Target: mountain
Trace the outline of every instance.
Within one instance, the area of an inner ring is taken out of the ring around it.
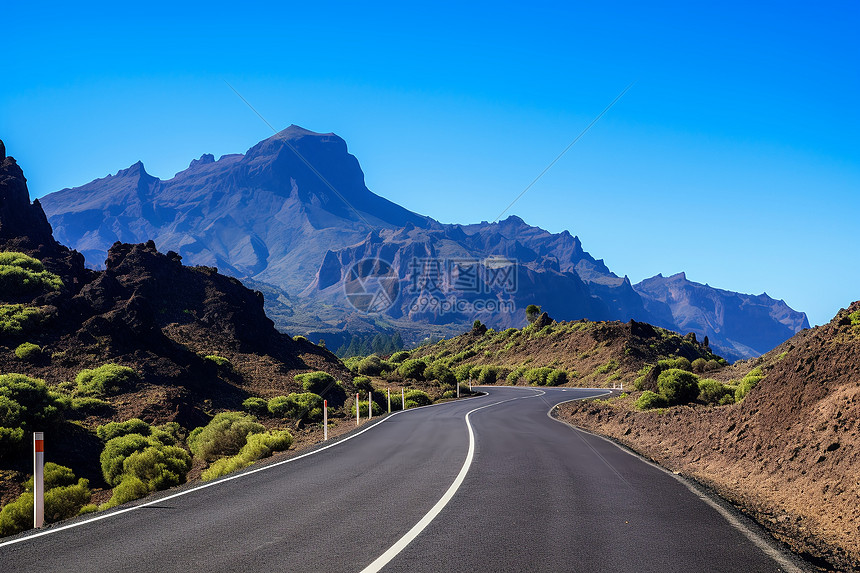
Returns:
[[[136,244],[114,243],[107,252],[104,271],[86,270],[83,255],[56,242],[39,201],[30,201],[24,173],[0,142],[0,266],[0,373],[46,381],[63,412],[58,426],[50,425],[56,461],[71,466],[94,483],[101,483],[98,460],[103,443],[88,429],[109,421],[138,417],[153,423],[176,422],[189,430],[208,421],[213,410],[238,410],[248,396],[272,396],[304,391],[293,376],[302,372],[324,370],[339,378],[351,389],[351,375],[333,354],[316,345],[278,332],[264,313],[263,296],[213,268],[185,266],[176,252],[159,253],[152,241]],[[134,382],[100,399],[82,398],[74,391],[76,378],[82,370],[113,363],[134,369]],[[32,460],[21,454],[14,432],[21,424],[15,419],[33,417],[37,413],[10,409],[0,416],[0,431],[0,495],[10,466],[22,472]],[[69,418],[86,424],[68,423]]]
[[[324,338],[332,348],[347,344],[351,335],[401,332],[408,342],[461,333],[477,318],[496,328],[522,325],[527,304],[540,304],[560,319],[637,320],[707,337],[717,351],[732,360],[761,354],[809,324],[805,315],[765,296],[753,297],[659,276],[635,285],[584,250],[579,238],[566,231],[555,235],[512,216],[502,221],[464,225],[444,224],[407,210],[367,190],[360,166],[341,138],[292,126],[243,153],[215,158],[207,153],[169,180],[149,176],[141,163],[74,189],[64,189],[41,199],[58,239],[83,253],[91,267],[101,269],[111,243],[155,241],[161,249],[174,251],[192,264],[216,267],[266,293],[266,310],[280,328]]]

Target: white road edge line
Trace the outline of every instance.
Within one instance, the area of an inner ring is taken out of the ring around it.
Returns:
[[[647,464],[667,474],[682,484],[697,497],[718,512],[727,522],[761,550],[775,561],[789,573],[804,573],[804,571],[793,563],[779,550],[766,541],[761,535],[742,522],[728,510],[716,502],[697,488],[687,479],[650,460],[630,449],[622,446],[606,437],[575,426],[565,421],[551,416],[552,410],[565,403],[581,400],[586,398],[579,398],[558,403],[546,413],[551,419],[568,426],[576,431],[585,433],[605,441],[616,447],[623,452],[634,457]]]
[[[539,393],[528,396],[521,396],[497,402],[479,407],[467,412],[464,418],[467,426],[469,438],[469,446],[467,456],[459,473],[449,488],[431,509],[404,535],[387,550],[364,569],[360,573],[376,573],[383,568],[412,542],[441,512],[454,496],[468,473],[474,457],[475,441],[473,429],[469,419],[472,413],[482,409],[512,401],[523,399],[539,397],[546,393],[538,389]]]
[[[486,393],[478,396],[462,399],[455,402],[446,402],[397,411],[349,436],[314,450],[282,461],[266,465],[258,468],[240,472],[163,497],[144,503],[95,516],[91,518],[62,526],[53,527],[18,538],[0,543],[0,547],[8,546],[95,522],[106,519],[182,496],[259,472],[265,471],[316,454],[344,443],[362,434],[397,415],[415,411],[421,409],[470,400],[487,396]]]

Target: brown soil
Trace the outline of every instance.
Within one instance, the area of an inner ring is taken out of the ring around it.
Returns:
[[[706,484],[763,524],[774,536],[824,569],[860,570],[860,372],[860,325],[852,325],[848,313],[860,311],[860,302],[856,302],[826,325],[802,332],[763,357],[720,371],[715,378],[738,378],[755,365],[763,365],[766,376],[740,404],[719,407],[689,406],[642,412],[632,406],[637,393],[628,397],[566,404],[560,408],[560,417],[573,424],[611,437],[667,467]]]

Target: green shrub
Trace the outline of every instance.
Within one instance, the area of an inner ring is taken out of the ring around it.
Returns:
[[[507,383],[513,385],[517,383],[525,374],[528,370],[528,368],[524,366],[520,366],[511,371],[506,377]]]
[[[646,410],[656,408],[663,408],[668,406],[668,402],[665,397],[650,390],[645,390],[635,402],[635,407],[641,410]]]
[[[699,357],[692,361],[691,366],[693,373],[702,373],[706,370],[708,362],[703,358]]]
[[[366,392],[373,391],[373,387],[371,381],[371,379],[365,376],[358,376],[353,379],[353,385],[360,391]]]
[[[738,383],[734,396],[736,402],[742,401],[748,393],[753,388],[764,378],[761,368],[757,367],[751,371]]]
[[[86,504],[78,510],[78,515],[85,515],[91,513],[98,512],[98,505],[89,503],[91,504]]]
[[[317,421],[322,419],[323,398],[316,394],[309,392],[303,393],[292,393],[287,396],[280,396],[270,399],[268,406],[269,410],[273,415],[285,418],[290,418],[298,420]]]
[[[31,362],[38,360],[42,355],[42,348],[35,344],[29,342],[25,342],[16,347],[14,352],[16,357],[21,360]]]
[[[308,342],[308,340],[305,336],[299,335],[297,335],[292,339],[296,342],[300,343],[304,343]]]
[[[113,438],[107,442],[100,456],[100,462],[103,476],[108,484],[114,486],[118,484],[122,479],[123,469],[123,465],[127,457],[136,452],[141,451],[158,441],[150,437],[146,437],[139,434],[127,434],[129,435],[120,436]]]
[[[346,399],[346,392],[343,387],[336,381],[334,377],[327,373],[322,371],[305,373],[294,376],[295,381],[302,385],[304,391],[319,395],[328,400],[331,407],[339,407],[343,405]]]
[[[705,370],[708,371],[713,371],[718,369],[721,367],[721,363],[714,359],[710,359],[712,360],[708,360],[706,366]]]
[[[423,375],[426,368],[426,363],[423,361],[415,359],[406,359],[398,368],[398,372],[403,378],[417,380],[425,380]]]
[[[411,400],[407,400],[405,406],[406,409],[410,409],[418,407],[421,405],[417,401]]]
[[[0,335],[7,336],[19,336],[35,330],[39,326],[47,319],[46,314],[40,309],[36,307],[31,307],[20,304],[9,304],[7,305],[0,305]]]
[[[535,322],[539,318],[541,314],[541,307],[537,305],[531,304],[526,307],[526,312],[525,310],[527,320],[530,324]]]
[[[398,351],[391,355],[389,362],[399,364],[411,356],[409,351]]]
[[[441,397],[442,399],[446,399],[455,398],[456,396],[456,392],[452,390],[444,391]]]
[[[204,359],[213,363],[217,366],[221,368],[230,369],[232,368],[232,364],[229,359],[218,355],[206,355]]]
[[[210,461],[222,456],[235,455],[246,444],[248,435],[263,432],[265,429],[263,425],[258,423],[253,416],[239,412],[224,412],[216,415],[206,426],[193,430],[188,438],[188,444],[191,451],[194,455],[205,460]]]
[[[140,380],[139,376],[132,368],[110,363],[91,369],[84,369],[76,377],[77,390],[79,394],[101,396],[115,394],[132,389]]]
[[[457,383],[457,377],[453,371],[442,363],[436,362],[424,368],[424,378],[427,380],[435,380],[441,385],[451,385]]]
[[[242,406],[245,410],[254,414],[269,414],[268,405],[268,401],[259,397],[250,397],[243,401]]]
[[[690,371],[674,368],[660,373],[657,384],[659,393],[663,395],[670,405],[674,405],[685,404],[697,398],[699,393],[698,377]]]
[[[422,406],[431,404],[432,402],[428,394],[420,390],[413,389],[405,391],[405,398],[407,402],[407,407],[415,407],[413,406],[409,406],[409,402],[411,401],[417,406]]]
[[[158,443],[142,450],[131,453],[123,462],[123,479],[132,476],[138,478],[147,486],[150,491],[158,491],[184,483],[186,475],[191,467],[191,456],[183,449],[177,446],[168,446]]]
[[[25,433],[32,431],[53,428],[61,421],[64,402],[58,395],[49,391],[44,381],[19,374],[2,374],[0,378],[0,447],[0,457],[12,452],[22,445]]]
[[[378,376],[382,374],[384,368],[381,359],[375,355],[371,355],[358,362],[357,368],[358,374],[373,376]]]
[[[99,510],[105,510],[146,496],[150,491],[145,483],[140,479],[134,476],[126,476],[113,490],[112,496],[109,501],[99,506]]]
[[[678,369],[692,372],[692,365],[688,358],[682,357],[672,359],[658,360],[658,367],[662,370]]]
[[[47,271],[42,263],[38,260],[22,253],[16,252],[1,252],[0,257],[0,292],[14,296],[42,290],[59,290],[63,285],[62,280],[56,275]]]
[[[368,415],[368,403],[365,399],[364,401],[359,401],[359,410],[362,418],[366,418]],[[375,401],[373,401],[372,409],[374,416],[381,415],[383,411],[382,407]],[[354,400],[350,408],[350,416],[355,417],[356,408]],[[392,396],[392,402],[394,401]]]
[[[568,374],[564,370],[556,369],[549,373],[546,380],[546,386],[557,386],[562,385],[568,382]]]
[[[99,438],[106,442],[114,438],[131,434],[138,434],[144,436],[149,436],[152,432],[149,424],[137,418],[133,418],[123,422],[111,422],[97,427],[96,432]]]
[[[271,456],[273,452],[288,450],[292,443],[292,437],[290,433],[284,430],[249,435],[247,441],[238,454],[232,457],[222,458],[216,461],[202,473],[202,480],[208,481],[250,465],[260,459]]]
[[[606,374],[615,370],[618,368],[619,364],[616,360],[612,359],[606,363],[597,367],[595,372],[599,374]]]
[[[718,381],[710,379],[699,380],[699,394],[698,399],[708,404],[720,404],[723,398],[728,395],[733,395],[734,393],[730,388]]]
[[[44,483],[45,499],[44,514],[47,524],[72,517],[78,514],[81,508],[90,501],[91,493],[88,480],[84,479],[77,480],[71,469],[48,461],[44,466]],[[0,536],[10,535],[33,527],[33,477],[24,484],[25,491],[19,498],[3,507],[0,513]]]
[[[471,374],[474,368],[476,368],[471,365],[467,364],[463,364],[454,368],[455,379],[459,382],[467,381],[471,379]]]
[[[537,368],[533,368],[526,371],[524,375],[525,380],[530,384],[543,386],[547,384],[548,377],[553,371],[553,369],[549,367],[541,367]]]
[[[71,398],[69,409],[72,414],[76,414],[80,416],[85,416],[91,414],[103,414],[112,410],[113,408],[108,402],[94,397],[78,397],[76,396]]]

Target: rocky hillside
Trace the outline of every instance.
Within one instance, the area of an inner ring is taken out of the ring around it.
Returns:
[[[154,240],[162,249],[175,251],[191,264],[214,266],[267,292],[267,311],[283,330],[308,333],[334,341],[333,348],[349,340],[350,334],[400,331],[407,342],[465,331],[476,317],[494,328],[524,325],[523,309],[530,303],[540,304],[562,320],[636,320],[709,337],[713,347],[730,360],[758,355],[807,326],[806,316],[767,296],[739,295],[694,283],[656,277],[634,286],[584,250],[579,239],[566,231],[554,235],[512,216],[500,222],[447,226],[391,203],[368,190],[357,159],[348,153],[345,141],[333,134],[318,134],[293,126],[241,153],[220,157],[204,155],[168,181],[148,175],[141,163],[78,188],[61,190],[42,199],[58,239],[85,254],[90,267],[103,268],[109,247],[116,241],[139,243]],[[384,261],[388,274],[384,305],[366,308],[348,296],[358,264],[369,257]]]
[[[620,399],[563,405],[560,416],[574,424],[614,438],[671,469],[706,484],[753,516],[777,537],[824,569],[846,571],[860,569],[860,482],[857,471],[860,459],[860,300],[838,314],[829,324],[804,331],[760,358],[741,362],[708,375],[724,382],[761,379],[739,404],[711,407],[696,403],[641,412],[634,404],[639,392]]]
[[[16,449],[18,426],[4,421],[35,415],[50,434],[53,461],[72,467],[78,476],[89,478],[94,485],[102,483],[97,459],[104,444],[91,431],[101,423],[139,418],[156,425],[174,421],[186,431],[206,423],[214,412],[240,409],[247,397],[267,398],[304,391],[294,376],[302,372],[326,371],[352,391],[351,374],[333,354],[311,343],[278,332],[264,312],[262,295],[243,286],[238,280],[218,273],[213,267],[185,267],[176,252],[160,253],[152,241],[139,244],[114,243],[107,253],[104,271],[85,270],[83,257],[54,241],[50,226],[38,201],[30,202],[24,175],[13,158],[4,156],[0,170],[0,375],[21,374],[31,379],[44,380],[48,389],[38,415],[21,410],[14,400],[0,409],[0,484],[10,484],[27,471],[28,457]],[[4,378],[0,399],[8,392],[44,393],[32,382]],[[80,372],[109,364],[111,376],[82,378]],[[109,388],[96,386],[109,379],[117,384]],[[19,401],[31,399],[17,394]]]

